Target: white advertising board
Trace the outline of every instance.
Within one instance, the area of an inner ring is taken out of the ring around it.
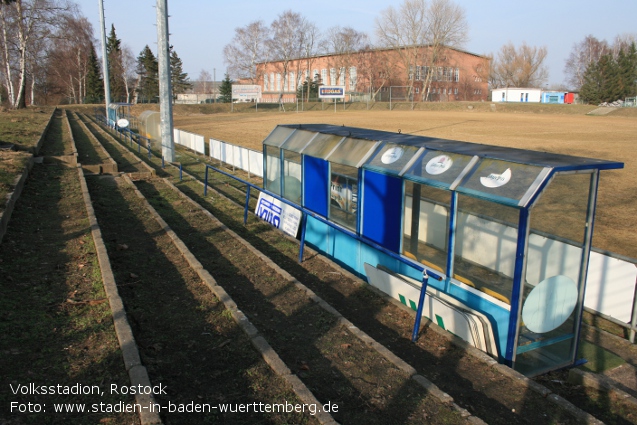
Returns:
[[[261,86],[257,85],[232,85],[232,98],[235,99],[248,101],[258,99],[262,97]]]
[[[260,193],[255,211],[256,215],[292,237],[296,237],[302,214],[300,211],[264,193]]]
[[[319,98],[330,98],[332,99],[337,98],[341,99],[345,97],[345,86],[320,86],[319,89]]]

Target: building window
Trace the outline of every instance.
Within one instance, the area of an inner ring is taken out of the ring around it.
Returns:
[[[455,82],[459,82],[459,68],[455,68],[454,75],[454,80]]]
[[[280,73],[277,73],[276,76],[276,91],[281,91],[281,77],[282,77]]]
[[[337,77],[336,72],[336,68],[331,68],[330,71],[330,85],[336,85],[336,79]]]
[[[338,81],[338,85],[343,86],[345,85],[345,78],[346,72],[344,67],[341,67],[339,70]]]
[[[356,90],[357,80],[357,68],[355,67],[350,67],[349,70],[349,77],[350,91],[354,91]]]
[[[327,69],[322,69],[321,72],[321,82],[322,84],[326,84],[328,80],[327,77]]]
[[[288,83],[288,90],[292,92],[295,91],[295,85],[296,81],[295,78],[295,74],[294,72],[290,72],[289,74]]]
[[[328,218],[356,232],[357,224],[358,172],[357,168],[330,162],[331,170],[330,207]]]
[[[276,74],[272,73],[270,75],[270,90],[274,91],[275,89],[275,75]]]
[[[268,76],[266,73],[263,78],[264,84],[264,91],[268,91],[269,89],[269,81]]]

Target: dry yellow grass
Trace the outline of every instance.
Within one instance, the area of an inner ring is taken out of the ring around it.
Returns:
[[[446,111],[378,111],[329,109],[313,112],[292,112],[192,114],[184,115],[176,107],[174,119],[175,127],[260,151],[262,141],[277,124],[320,123],[360,127],[449,139],[551,152],[625,162],[625,169],[602,172],[601,179],[594,242],[595,247],[631,257],[637,259],[637,233],[634,229],[637,209],[637,114],[625,112],[603,116],[591,116],[580,114],[520,113],[485,112],[465,108]]]

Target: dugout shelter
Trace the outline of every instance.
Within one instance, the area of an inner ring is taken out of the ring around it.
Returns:
[[[265,190],[296,205],[304,213],[302,241],[330,257],[386,293],[414,309],[422,306],[422,315],[529,377],[576,364],[579,338],[600,171],[622,168],[624,163],[358,128],[318,124],[278,125],[263,142]],[[422,280],[423,270],[432,278]],[[418,296],[426,291],[424,302]]]

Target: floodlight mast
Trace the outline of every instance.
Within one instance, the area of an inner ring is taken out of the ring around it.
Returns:
[[[102,44],[102,61],[104,80],[105,102],[105,111],[107,119],[109,119],[108,114],[108,110],[110,103],[110,86],[109,79],[108,62],[106,42],[105,24],[104,13],[103,0],[98,0],[100,17],[100,21]]]
[[[172,92],[170,72],[169,51],[169,34],[168,23],[167,0],[157,0],[157,15],[158,49],[159,82],[160,112],[160,127],[162,150],[162,156],[165,161],[174,162],[173,118],[172,109]]]

